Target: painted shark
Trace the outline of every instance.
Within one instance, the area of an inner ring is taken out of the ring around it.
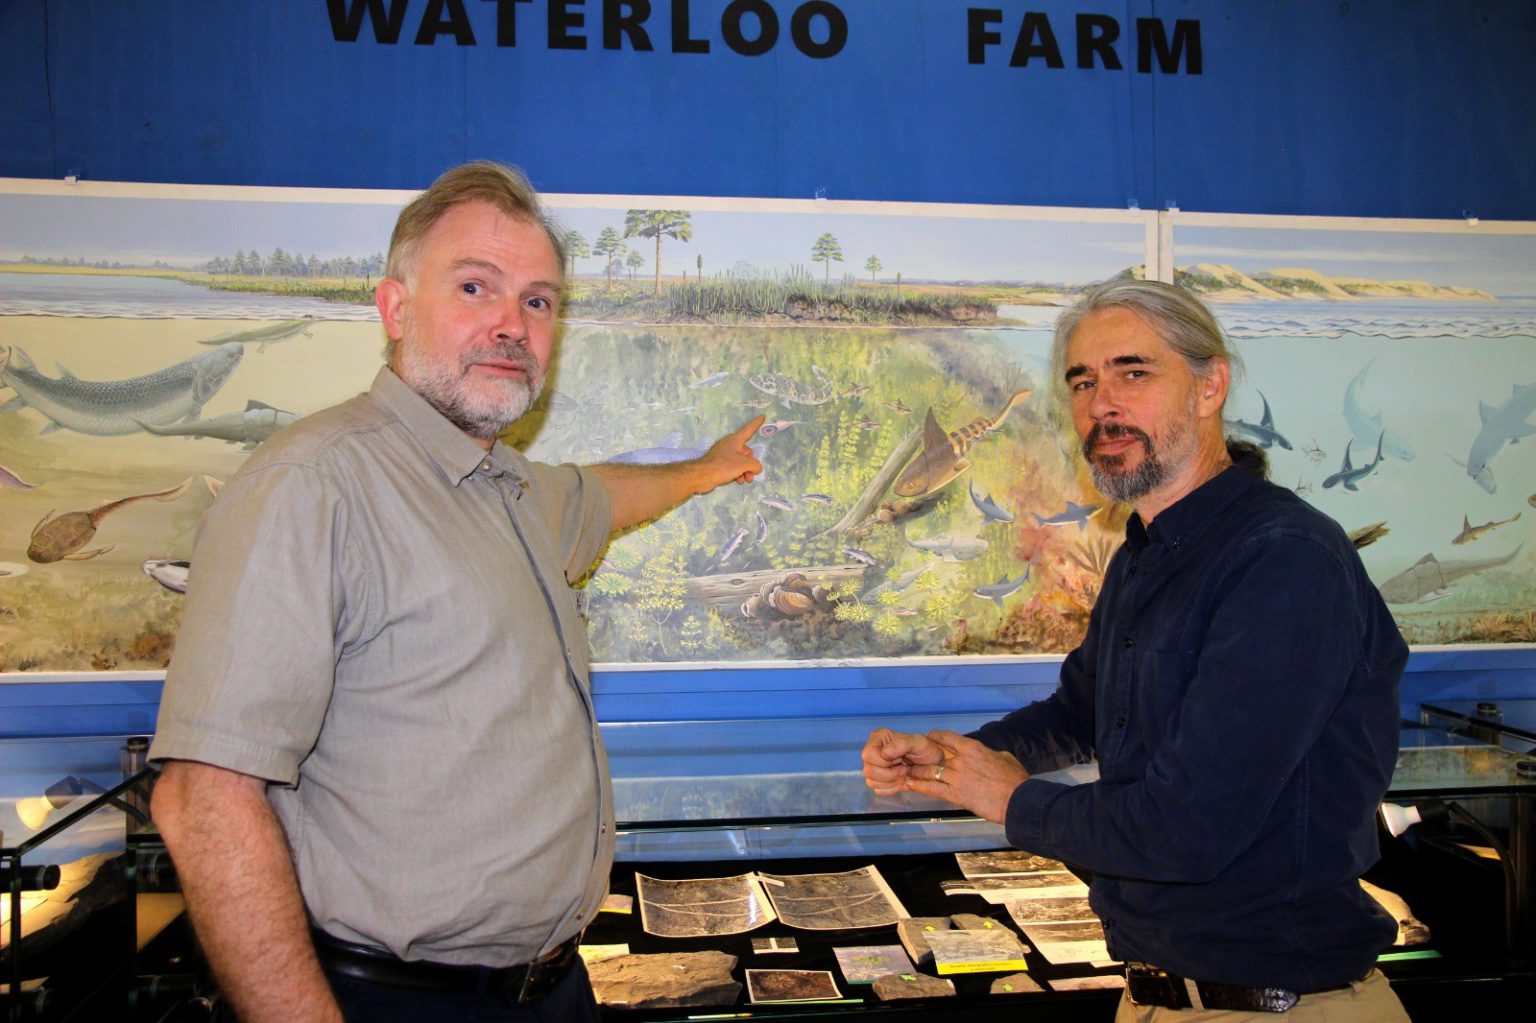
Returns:
[[[143,421],[138,422],[147,432],[161,436],[205,437],[243,445],[244,450],[251,450],[267,438],[298,419],[296,415],[255,400],[249,400],[244,411],[225,414],[211,419],[165,426],[159,426]]]
[[[1508,564],[1520,553],[1523,543],[1504,557],[1479,560],[1461,560],[1441,562],[1431,553],[1425,555],[1416,563],[1378,587],[1385,601],[1390,604],[1424,603],[1445,596],[1451,583],[1467,575]]]
[[[1051,516],[1043,517],[1038,514],[1032,515],[1039,526],[1060,526],[1076,524],[1080,531],[1086,529],[1088,519],[1101,507],[1097,504],[1078,504],[1068,500],[1066,510]]]
[[[1385,434],[1378,436],[1375,458],[1369,464],[1359,467],[1354,467],[1351,462],[1350,445],[1346,443],[1346,451],[1339,471],[1326,478],[1323,483],[1324,490],[1342,484],[1347,491],[1358,491],[1356,484],[1375,470],[1382,460],[1383,443]]]
[[[100,436],[131,434],[139,431],[143,422],[158,426],[195,419],[206,402],[229,380],[245,352],[242,344],[230,342],[150,374],[116,381],[84,381],[60,366],[62,376],[54,379],[41,374],[23,349],[12,346],[0,368],[0,381],[16,394],[0,408],[0,414],[29,407],[51,421],[41,432],[47,434],[63,429]]]
[[[1361,399],[1367,373],[1374,360],[1370,360],[1352,379],[1345,392],[1343,408],[1343,415],[1352,432],[1353,442],[1366,446],[1379,439],[1384,453],[1399,460],[1411,461],[1416,453],[1413,447],[1396,432],[1385,427],[1381,413],[1368,411]]]
[[[977,495],[973,481],[968,488],[973,505],[984,515],[984,526],[995,522],[1010,523],[1015,521],[1016,516],[997,505],[990,494],[985,497]]]
[[[1504,446],[1536,433],[1536,427],[1527,421],[1536,408],[1536,384],[1521,385],[1515,384],[1510,399],[1496,408],[1481,402],[1479,409],[1482,426],[1472,443],[1465,465],[1467,473],[1487,492],[1495,493],[1496,483],[1489,464]]]
[[[1030,396],[1030,389],[1020,389],[1012,394],[1001,411],[994,417],[981,416],[958,430],[946,434],[939,425],[930,406],[925,420],[922,450],[897,480],[894,489],[899,496],[914,497],[934,493],[955,479],[972,465],[964,455],[975,442],[997,430],[1012,409]]]
[[[1464,515],[1463,526],[1460,533],[1450,542],[1454,545],[1465,545],[1492,531],[1496,527],[1516,521],[1522,516],[1519,512],[1510,519],[1491,521],[1478,526],[1471,526],[1468,516]]]
[[[1278,444],[1283,450],[1292,450],[1292,444],[1275,429],[1272,413],[1266,398],[1260,390],[1259,395],[1263,404],[1261,419],[1257,424],[1249,423],[1241,419],[1225,421],[1226,425],[1232,432],[1248,437],[1266,449]]]
[[[1025,572],[1015,580],[1007,580],[1005,575],[999,577],[995,583],[978,586],[972,591],[972,595],[993,601],[1001,611],[1004,607],[1004,599],[1018,590],[1030,577],[1030,567],[1026,566]]]

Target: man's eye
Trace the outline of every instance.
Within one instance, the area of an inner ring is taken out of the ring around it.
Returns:
[[[479,295],[484,291],[483,286],[477,282],[465,282],[460,286],[462,292],[469,295]]]
[[[552,304],[549,299],[541,297],[529,298],[529,305],[534,308],[540,310],[546,310],[552,308]]]
[[[1080,380],[1071,385],[1071,390],[1075,392],[1085,391],[1093,386],[1093,381],[1089,380]]]

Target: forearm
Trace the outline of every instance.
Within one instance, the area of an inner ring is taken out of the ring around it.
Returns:
[[[613,510],[612,531],[617,532],[659,516],[694,496],[714,489],[715,482],[710,477],[701,459],[654,466],[638,466],[604,463],[585,466],[608,490]]]
[[[197,936],[222,990],[243,1023],[290,1021],[338,1023],[342,1018],[315,955],[289,849],[281,827],[266,801],[263,780],[189,761],[172,761],[166,767],[153,793],[153,816],[176,866]]]

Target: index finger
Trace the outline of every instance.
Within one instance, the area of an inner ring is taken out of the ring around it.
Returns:
[[[952,755],[958,752],[963,745],[976,743],[976,740],[952,731],[944,729],[934,729],[925,734],[927,738],[943,748],[947,754]]]
[[[759,430],[766,420],[766,415],[760,414],[730,435],[732,440],[741,444],[745,444],[747,440]]]

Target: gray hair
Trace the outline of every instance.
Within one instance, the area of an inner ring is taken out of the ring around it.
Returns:
[[[1088,315],[1107,308],[1125,308],[1139,317],[1166,343],[1184,358],[1192,373],[1203,378],[1208,374],[1213,360],[1224,360],[1230,367],[1235,381],[1242,372],[1242,361],[1208,307],[1184,288],[1155,281],[1130,278],[1116,278],[1095,285],[1084,292],[1079,301],[1060,315],[1056,323],[1050,361],[1051,392],[1059,398],[1064,394],[1068,345],[1075,330]]]
[[[538,195],[525,175],[516,167],[492,161],[475,161],[452,168],[438,177],[429,188],[414,198],[399,214],[391,239],[386,265],[386,276],[402,281],[412,272],[415,252],[420,241],[441,217],[456,206],[475,201],[487,202],[511,219],[539,226],[549,239],[562,272],[565,268],[566,250],[560,230],[544,208]]]

